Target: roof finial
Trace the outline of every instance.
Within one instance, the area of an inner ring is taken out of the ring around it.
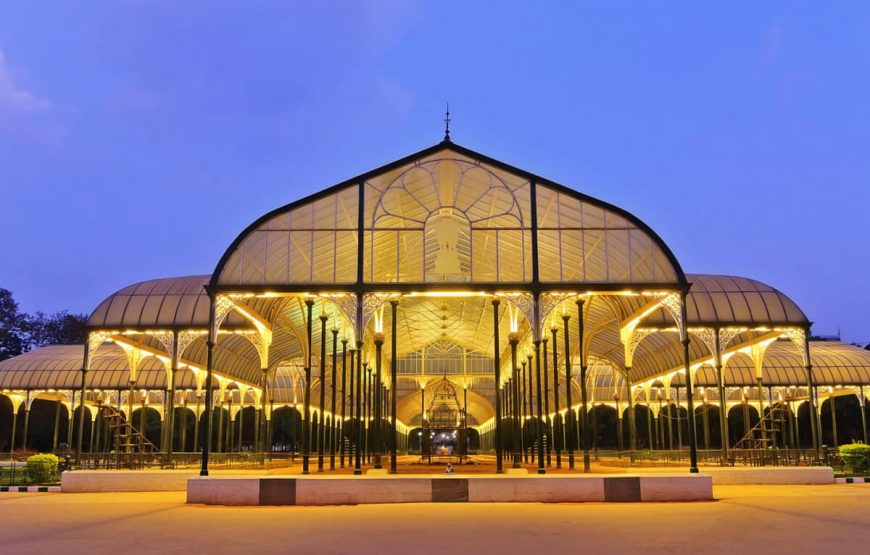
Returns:
[[[449,103],[447,103],[446,109],[446,113],[444,121],[445,123],[445,131],[444,142],[451,142],[450,135],[450,121]]]

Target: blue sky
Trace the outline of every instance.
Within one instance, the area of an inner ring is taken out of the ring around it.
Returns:
[[[741,274],[772,284],[798,301],[822,334],[841,330],[845,340],[870,342],[870,297],[867,293],[870,167],[870,5],[865,2],[808,3],[792,2],[699,3],[680,2],[566,3],[379,2],[55,1],[4,0],[0,6],[0,286],[13,290],[24,310],[88,310],[121,286],[148,278],[209,272],[236,234],[263,212],[441,140],[444,102],[451,102],[454,141],[626,208],[645,220],[668,242],[688,272]]]

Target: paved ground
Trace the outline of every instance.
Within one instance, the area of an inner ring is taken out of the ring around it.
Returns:
[[[640,553],[763,553],[867,553],[866,535],[870,527],[870,484],[818,486],[724,486],[715,488],[718,502],[676,504],[433,504],[329,507],[243,508],[185,506],[183,494],[0,494],[0,517],[3,553],[52,553],[123,554],[193,553],[258,555],[270,553],[341,554],[393,553],[528,554],[584,552],[617,554]]]

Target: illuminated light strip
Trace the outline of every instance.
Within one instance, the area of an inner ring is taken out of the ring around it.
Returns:
[[[772,331],[768,328],[764,327],[747,329],[743,331],[766,331],[769,333],[778,333],[773,337],[767,337],[763,336],[750,340],[750,343],[741,346],[737,348],[732,348],[721,353],[723,364],[730,358],[739,353],[747,354],[750,352],[753,345],[764,344],[768,344],[783,336],[780,330]],[[639,387],[647,387],[667,376],[669,379],[678,374],[685,374],[685,368],[679,368],[664,371],[659,373],[633,385],[632,389]],[[690,361],[690,367],[715,366],[715,357],[711,355],[694,361]]]
[[[153,356],[161,360],[165,359],[165,354],[157,350],[150,347],[132,342],[123,338],[112,337],[111,340],[123,348],[137,349],[148,356]],[[213,369],[212,374],[218,381],[222,379],[237,386],[243,384],[254,390],[260,391],[259,387],[255,385],[246,383],[235,378]],[[179,361],[179,367],[184,366],[191,370],[195,375],[198,372],[207,372],[207,369],[198,364],[188,361]]]

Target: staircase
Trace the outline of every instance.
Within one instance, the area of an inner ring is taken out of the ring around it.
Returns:
[[[776,436],[785,433],[784,424],[788,419],[788,408],[783,402],[778,402],[769,407],[768,411],[758,423],[749,430],[747,434],[734,445],[731,449],[767,449],[776,445],[775,440]]]
[[[136,428],[115,408],[110,405],[101,404],[100,407],[115,455],[118,467],[137,468],[148,464],[152,458],[158,456],[161,450],[145,437],[144,433]]]

